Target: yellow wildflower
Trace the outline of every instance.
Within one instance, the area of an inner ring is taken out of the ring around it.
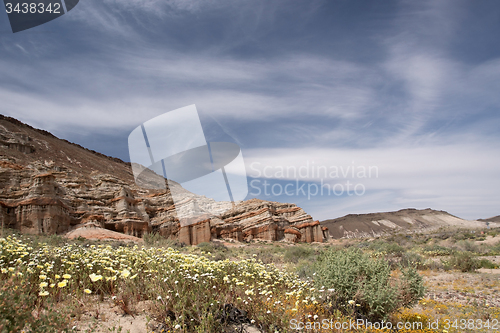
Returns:
[[[122,277],[126,278],[130,276],[130,274],[131,274],[129,270],[125,269],[121,272]]]
[[[102,279],[102,275],[97,275],[93,273],[89,275],[90,278],[92,282],[95,282]]]

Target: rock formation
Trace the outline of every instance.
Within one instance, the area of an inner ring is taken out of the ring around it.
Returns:
[[[234,204],[227,202],[219,202],[185,191],[185,198],[175,205],[168,190],[150,190],[136,186],[129,164],[57,138],[46,131],[35,129],[14,119],[0,115],[0,222],[2,227],[15,228],[24,233],[43,234],[60,234],[71,232],[78,228],[104,229],[142,238],[146,233],[156,232],[166,238],[175,239],[186,244],[196,244],[218,238],[246,241],[255,240],[301,242],[323,242],[327,237],[327,229],[296,205],[254,199]],[[182,218],[195,211],[199,217],[195,220]]]

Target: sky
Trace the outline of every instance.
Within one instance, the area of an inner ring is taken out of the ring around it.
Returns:
[[[468,220],[500,215],[500,42],[500,3],[495,0],[412,1],[254,0],[82,0],[75,8],[61,17],[43,25],[13,34],[6,13],[0,13],[0,112],[93,150],[129,161],[127,137],[137,126],[168,111],[195,104],[203,121],[205,135],[209,141],[231,140],[240,146],[248,177],[249,193],[247,197],[294,203],[319,220],[339,217],[347,214],[390,211],[408,208],[444,210]]]

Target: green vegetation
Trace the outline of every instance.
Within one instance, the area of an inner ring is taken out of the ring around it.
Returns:
[[[447,261],[443,261],[445,265],[450,267],[454,269],[460,270],[462,272],[470,272],[474,271],[479,268],[479,261],[473,257],[472,253],[466,252],[457,252],[452,255]]]
[[[12,277],[2,281],[0,288],[0,332],[19,332],[24,329],[30,332],[38,332],[42,333],[49,332],[59,332],[60,329],[68,326],[69,320],[69,312],[64,310],[55,310],[53,304],[37,296],[36,290],[27,290],[25,286],[19,284],[17,279]]]
[[[333,308],[342,310],[348,314],[353,309],[372,320],[378,320],[385,319],[398,308],[414,305],[424,294],[422,279],[411,265],[403,270],[401,278],[392,278],[389,264],[384,259],[374,259],[365,254],[361,250],[352,248],[338,251],[328,249],[319,257],[315,265],[316,276],[314,281],[318,288],[333,289],[328,296]]]
[[[83,313],[92,312],[96,324],[104,317],[99,304],[110,303],[118,307],[125,316],[137,316],[137,304],[149,304],[146,313],[160,331],[185,332],[230,332],[233,324],[250,323],[264,332],[286,332],[292,319],[301,321],[331,319],[342,321],[363,318],[373,321],[417,318],[412,309],[424,295],[423,275],[432,272],[474,272],[481,268],[496,269],[499,264],[483,256],[500,254],[500,242],[484,244],[478,241],[494,232],[480,233],[440,231],[434,234],[420,235],[397,235],[376,239],[353,239],[331,244],[299,244],[256,242],[244,244],[216,241],[187,246],[163,238],[157,234],[146,235],[142,246],[124,242],[91,241],[84,239],[67,240],[59,236],[21,236],[10,230],[5,230],[4,238],[0,238],[0,332],[54,332],[67,331],[80,322]]]

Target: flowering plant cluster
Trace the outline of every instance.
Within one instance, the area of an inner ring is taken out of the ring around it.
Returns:
[[[114,248],[109,245],[81,245],[69,244],[57,247],[43,244],[38,248],[13,236],[0,239],[0,279],[21,279],[26,289],[36,294],[39,299],[52,299],[60,302],[66,297],[92,297],[97,294],[102,300],[105,296],[113,299],[126,297],[137,300],[149,299],[155,302],[157,318],[171,327],[189,331],[203,327],[217,332],[217,327],[223,324],[220,313],[224,305],[229,304],[244,312],[248,321],[268,331],[286,327],[292,318],[317,318],[322,312],[320,291],[315,289],[310,281],[300,280],[297,275],[281,271],[273,265],[266,265],[254,258],[235,261],[229,260],[213,261],[209,252],[202,255],[187,254],[171,248],[121,247]]]

